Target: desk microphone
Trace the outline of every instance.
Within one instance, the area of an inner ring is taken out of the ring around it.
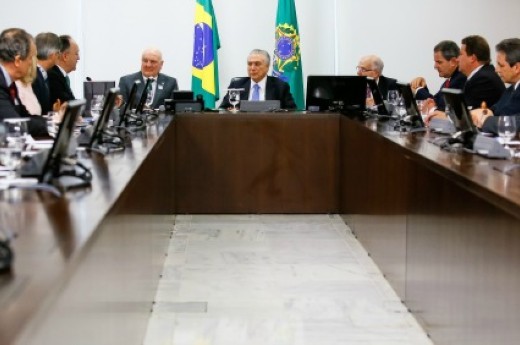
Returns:
[[[92,80],[92,78],[87,76],[86,79],[86,81],[91,82]]]

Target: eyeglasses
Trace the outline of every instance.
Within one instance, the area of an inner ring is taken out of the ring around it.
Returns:
[[[358,72],[362,72],[362,73],[366,72],[370,72],[374,70],[371,69],[368,69],[364,67],[360,66],[357,66],[356,68]]]

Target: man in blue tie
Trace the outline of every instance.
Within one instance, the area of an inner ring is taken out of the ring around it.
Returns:
[[[58,35],[50,32],[39,33],[35,38],[35,40],[37,51],[37,76],[32,85],[33,90],[42,108],[42,114],[47,114],[48,112],[53,110],[50,98],[49,82],[47,72],[53,67],[54,67],[58,59],[60,53],[61,43]]]
[[[290,85],[279,78],[267,76],[270,65],[270,57],[267,51],[259,49],[254,49],[249,54],[247,60],[247,67],[248,77],[233,78],[228,89],[244,89],[240,93],[240,99],[245,100],[257,101],[272,100],[280,100],[280,105],[282,109],[296,109],[296,105],[290,90]],[[227,109],[231,107],[227,93],[219,107],[223,109]]]
[[[501,97],[490,109],[476,109],[471,112],[472,118],[476,126],[481,128],[486,132],[497,133],[498,116],[511,116],[516,115],[517,124],[520,123],[520,47],[520,38],[511,38],[505,39],[496,45],[496,71],[504,83],[510,84]]]

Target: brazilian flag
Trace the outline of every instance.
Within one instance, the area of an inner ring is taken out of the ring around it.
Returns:
[[[219,99],[218,66],[218,58],[217,51],[220,47],[219,35],[215,16],[211,0],[196,0],[194,32],[194,44],[192,66],[192,90],[195,95],[202,95],[206,108],[215,108],[215,101]]]
[[[275,46],[273,64],[273,76],[278,77],[290,84],[291,91],[298,109],[302,110],[305,109],[304,100],[304,94],[300,45],[300,38],[296,14],[296,10],[294,0],[279,0],[278,4],[275,33]]]

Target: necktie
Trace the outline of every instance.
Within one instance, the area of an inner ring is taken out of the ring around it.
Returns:
[[[9,87],[9,94],[11,99],[13,103],[16,103],[17,90],[16,86],[14,82],[12,82]]]
[[[259,90],[260,88],[258,84],[254,84],[253,87],[253,91],[251,100],[254,101],[259,101],[260,99]]]
[[[446,80],[444,84],[444,87],[447,88],[451,87],[450,86],[450,78],[446,79]]]
[[[70,79],[68,75],[65,76],[65,77],[67,85],[70,87]]]

